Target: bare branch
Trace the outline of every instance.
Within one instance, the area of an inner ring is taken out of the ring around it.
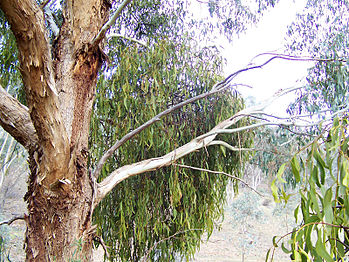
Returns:
[[[28,108],[20,103],[20,102],[9,94],[0,85],[0,124],[8,133],[28,150],[32,149],[36,146],[38,142],[38,138],[34,127],[29,115]]]
[[[124,166],[119,168],[114,171],[107,177],[97,185],[97,191],[96,204],[98,204],[105,196],[107,194],[119,183],[128,178],[145,172],[153,171],[162,167],[170,165],[178,159],[207,146],[211,142],[214,140],[215,136],[214,134],[206,137],[198,137],[194,139],[188,143],[180,147],[161,157],[153,158],[145,160],[129,165]],[[238,121],[244,117],[238,113],[232,117],[218,124],[211,132],[215,132],[215,130],[220,130],[229,127],[234,124]],[[245,112],[244,110],[240,112],[243,114]]]
[[[25,220],[25,214],[24,216],[22,215],[20,216],[16,216],[8,220],[0,221],[0,226],[3,225],[8,224],[6,225],[10,225],[17,220]]]
[[[98,236],[94,236],[93,239],[101,244],[101,245],[104,250],[106,258],[109,259],[109,254],[107,248],[107,247],[104,242],[102,237]]]
[[[310,61],[317,62],[332,62],[336,61],[341,62],[347,62],[348,59],[346,58],[328,58],[330,59],[323,58],[319,58],[307,56],[299,56],[289,55],[277,53],[270,52],[266,52],[256,55],[252,60],[256,59],[257,57],[266,56],[272,56],[273,59],[278,58],[286,60],[297,61],[307,61],[312,62]]]
[[[261,68],[278,57],[269,60],[261,65],[243,69],[244,70],[239,70],[234,73],[230,75],[222,81],[214,85],[211,90],[207,92],[189,99],[178,104],[162,112],[151,119],[139,127],[127,134],[119,140],[110,148],[107,151],[101,158],[98,163],[93,173],[94,178],[98,178],[103,166],[116,150],[126,142],[146,128],[158,121],[160,121],[160,118],[165,116],[182,107],[188,104],[225,90],[234,87],[243,85],[241,84],[231,84],[232,79],[240,73],[257,68]],[[294,91],[300,89],[300,87],[291,88],[279,91],[270,98],[260,105],[252,107],[248,112],[253,112],[262,111],[275,100],[281,96]],[[236,90],[233,91],[237,92]]]
[[[264,197],[263,194],[262,194],[249,185],[247,185],[249,184],[240,178],[227,173],[222,171],[215,171],[202,168],[196,167],[180,164],[173,163],[173,165],[184,168],[187,168],[199,171],[206,172],[214,174],[221,174],[229,177],[242,183],[247,187],[249,188],[262,197]]]
[[[104,38],[106,34],[106,33],[112,25],[114,25],[116,20],[124,9],[132,0],[124,0],[115,12],[111,17],[103,26],[97,35],[93,40],[92,43],[92,45],[98,45]]]
[[[279,125],[284,124],[293,125],[293,123],[283,122],[266,122],[254,124],[249,126],[226,130],[231,126],[243,118],[256,112],[259,112],[266,107],[265,103],[270,103],[268,102],[289,92],[289,90],[284,90],[279,92],[265,102],[251,108],[244,109],[233,116],[215,126],[211,131],[196,138],[184,145],[161,157],[153,158],[145,160],[129,165],[124,166],[114,170],[111,174],[98,184],[97,191],[96,204],[98,204],[117,184],[130,177],[143,173],[156,170],[162,167],[171,165],[178,159],[186,155],[209,145],[219,133],[234,133],[266,125]],[[214,89],[215,91],[222,90],[222,85],[218,90]]]

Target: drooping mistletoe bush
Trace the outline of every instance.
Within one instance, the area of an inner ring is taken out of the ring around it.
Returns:
[[[301,199],[299,204],[294,211],[294,216],[299,225],[291,232],[281,237],[273,237],[273,247],[268,252],[266,261],[273,261],[273,254],[276,247],[281,243],[281,247],[284,252],[289,253],[292,261],[343,261],[344,257],[348,257],[349,251],[349,146],[348,117],[339,119],[337,117],[333,122],[332,126],[329,130],[324,128],[322,133],[311,143],[302,149],[287,163],[281,166],[277,175],[277,179],[273,181],[272,188],[273,194],[276,201],[287,201],[291,196],[286,194],[283,190],[277,187],[277,183],[286,183],[282,176],[286,166],[290,164],[294,176],[297,182],[301,184],[299,192]],[[306,157],[300,157],[301,152],[307,152]],[[285,245],[285,240],[289,237],[288,245]]]

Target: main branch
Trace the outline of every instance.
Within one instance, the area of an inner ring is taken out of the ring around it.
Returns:
[[[38,142],[38,138],[35,130],[30,118],[29,112],[27,107],[23,105],[16,99],[9,94],[0,85],[0,124],[3,128],[6,131],[21,144],[28,150],[33,149]]]

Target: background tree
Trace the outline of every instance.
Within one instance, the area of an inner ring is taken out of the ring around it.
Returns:
[[[345,108],[348,103],[348,66],[346,59],[348,56],[348,18],[349,4],[345,1],[308,1],[307,7],[303,13],[299,15],[297,20],[289,27],[288,38],[288,50],[296,54],[308,55],[324,59],[333,59],[333,61],[316,62],[313,68],[311,68],[307,77],[307,83],[305,87],[299,91],[299,95],[295,103],[292,104],[289,111],[294,114],[305,112],[315,113],[321,110],[329,110],[332,112]]]
[[[292,51],[300,52],[305,51],[324,60],[315,63],[314,67],[310,69],[305,88],[301,89],[298,98],[290,107],[290,112],[294,114],[303,113],[310,113],[309,117],[332,119],[321,123],[313,132],[317,134],[314,141],[301,148],[285,165],[290,166],[295,180],[299,183],[301,202],[294,212],[295,219],[299,224],[293,231],[279,239],[273,238],[275,247],[289,235],[291,236],[290,247],[286,247],[283,242],[282,247],[286,253],[291,253],[291,258],[297,261],[343,261],[349,252],[348,217],[349,204],[348,199],[348,156],[347,152],[348,142],[347,132],[348,124],[347,116],[348,108],[348,33],[348,19],[347,14],[349,7],[348,3],[344,1],[309,1],[306,10],[289,29],[291,43],[289,47]],[[274,187],[274,194],[276,199],[283,198],[286,203],[291,196],[286,194],[278,195],[281,191]],[[280,167],[278,174],[279,182],[283,183],[283,169]],[[341,117],[335,118],[338,114]]]
[[[4,56],[2,85],[14,85],[19,93],[22,85],[25,95],[17,99],[0,87],[0,125],[28,151],[30,172],[28,191],[25,198],[28,203],[28,214],[24,218],[27,224],[25,247],[28,261],[65,261],[72,259],[91,260],[92,240],[95,236],[95,228],[92,224],[92,214],[100,202],[117,185],[119,186],[100,208],[96,218],[99,224],[106,215],[112,219],[104,221],[104,236],[113,247],[113,255],[124,260],[139,259],[145,255],[155,258],[173,259],[176,253],[193,254],[203,229],[212,230],[214,219],[220,216],[226,182],[224,177],[195,173],[172,167],[178,159],[185,157],[185,161],[205,167],[226,165],[229,171],[244,162],[243,153],[211,152],[210,145],[222,145],[235,150],[250,143],[250,138],[241,135],[229,137],[217,134],[239,122],[243,126],[242,113],[220,122],[227,115],[231,116],[242,107],[241,98],[230,97],[231,81],[240,71],[219,82],[220,60],[211,49],[196,49],[180,34],[169,34],[168,26],[172,29],[184,28],[184,16],[173,15],[183,7],[184,2],[163,3],[159,1],[124,1],[111,4],[107,1],[64,1],[54,4],[49,1],[38,3],[33,0],[0,1],[0,7],[3,12],[1,49],[13,48],[13,52],[7,51],[9,59]],[[114,34],[107,45],[103,45],[107,29]],[[223,91],[229,92],[227,100],[219,99]],[[185,109],[167,117],[173,110],[184,106]],[[142,39],[147,47],[137,46]],[[101,141],[113,146],[103,148]],[[117,18],[121,22],[110,29]],[[172,105],[172,109],[154,116]],[[118,236],[117,242],[112,243],[113,236]],[[229,146],[225,141],[232,142],[236,147]],[[203,153],[193,153],[204,147]],[[152,171],[162,168],[158,175]],[[152,117],[143,127],[142,122]],[[159,136],[161,129],[166,136]],[[174,241],[162,241],[163,237]],[[110,9],[113,15],[108,20]],[[238,7],[238,1],[231,8]],[[113,114],[114,118],[103,114]],[[146,172],[146,176],[136,176]]]

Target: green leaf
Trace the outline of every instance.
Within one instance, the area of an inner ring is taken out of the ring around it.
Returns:
[[[297,262],[302,262],[301,255],[298,251],[294,250],[293,253],[294,257],[294,261]]]
[[[342,164],[342,168],[341,170],[344,174],[343,181],[342,179],[342,183],[345,187],[349,188],[349,175],[348,168],[349,170],[348,160],[346,159],[344,159]]]
[[[300,252],[303,256],[302,257],[302,261],[304,261],[303,257],[306,257],[306,261],[311,261],[311,260],[308,254],[304,249],[300,248],[299,247]]]
[[[332,190],[330,187],[326,192],[326,193],[323,200],[323,206],[325,217],[325,221],[328,223],[332,223],[333,221],[333,216],[332,201]]]
[[[271,184],[272,196],[273,194],[274,200],[277,204],[278,202],[279,204],[280,200],[278,196],[278,188],[275,184],[276,180],[274,179]]]
[[[274,236],[272,239],[273,245],[274,247],[278,247],[277,242],[276,244],[276,239],[277,241],[278,236]]]
[[[319,176],[318,167],[314,165],[311,171],[311,177],[310,177],[312,181],[314,181],[318,187],[322,187],[321,186],[319,179]]]
[[[277,176],[278,180],[283,183],[284,183],[288,182],[286,180],[282,178],[282,176],[285,170],[286,164],[287,163],[285,163],[281,165],[278,171]]]
[[[224,157],[226,157],[226,148],[224,146],[220,146],[220,148],[222,152]]]
[[[313,209],[317,214],[318,214],[322,213],[320,212],[320,208],[318,202],[318,200],[316,196],[315,188],[312,187],[309,192],[309,197],[310,197]]]
[[[284,242],[283,244],[282,242],[281,247],[284,253],[289,254],[292,252],[292,251],[286,248]]]
[[[328,168],[325,162],[322,157],[318,151],[318,150],[315,149],[314,152],[314,158],[317,160],[318,164],[324,168]]]
[[[326,260],[326,262],[333,262],[333,260],[331,256],[327,251],[325,245],[321,240],[321,238],[318,234],[318,239],[316,243],[315,249],[316,251],[320,256],[322,258]]]
[[[298,219],[299,205],[295,208],[294,213],[294,217],[297,224]]]
[[[297,156],[294,156],[291,161],[291,165],[292,171],[295,177],[297,184],[300,180],[300,166]]]

